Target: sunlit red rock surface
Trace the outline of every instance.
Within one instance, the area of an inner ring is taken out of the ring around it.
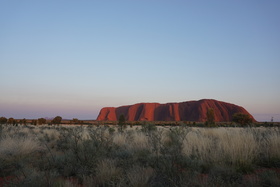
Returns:
[[[199,121],[203,122],[206,121],[206,113],[209,108],[213,108],[215,116],[215,121],[220,122],[224,122],[231,121],[233,113],[242,113],[249,114],[255,122],[255,120],[252,115],[247,112],[243,107],[228,103],[211,99],[205,99],[197,101],[190,101],[178,103],[168,103],[164,104],[154,103],[141,103],[132,105],[116,107],[108,107],[102,108],[96,120],[103,121],[116,121],[121,114],[124,114],[127,121]]]

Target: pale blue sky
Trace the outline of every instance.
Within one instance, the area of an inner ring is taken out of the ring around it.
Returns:
[[[0,116],[20,118],[28,118],[51,117],[59,115],[64,118],[95,119],[100,109],[106,106],[117,106],[145,102],[178,102],[211,98],[243,106],[259,120],[269,120],[273,115],[275,120],[280,121],[280,33],[280,1],[241,0],[229,1],[220,0],[208,1],[197,0],[189,1],[178,0],[172,1],[163,0],[89,1],[50,0],[46,1],[27,1],[0,0],[0,63],[1,67],[0,80]]]

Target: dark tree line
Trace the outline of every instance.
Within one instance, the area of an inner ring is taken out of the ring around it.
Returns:
[[[28,123],[32,125],[38,125],[36,124],[40,125],[47,124],[47,120],[44,118],[39,118],[36,120],[37,119],[29,120],[29,123],[25,118],[23,119],[17,120],[13,118],[12,117],[7,119],[6,117],[0,117],[0,124],[16,125],[19,124],[26,125]],[[62,120],[62,117],[58,116],[56,116],[51,122],[51,124],[60,124]]]
[[[254,121],[253,120],[250,115],[242,113],[235,113],[232,117],[232,121],[243,126],[246,125],[250,124]],[[0,124],[5,124],[14,125],[21,124],[25,125],[27,124],[27,120],[25,118],[23,119],[17,120],[11,117],[11,118],[0,117]],[[206,116],[206,121],[205,123],[207,127],[215,126],[215,112],[213,108],[209,108],[207,111]],[[124,114],[120,115],[118,121],[118,125],[121,132],[126,125],[126,120]],[[47,120],[44,118],[39,118],[37,119],[38,120],[34,119],[28,122],[30,123],[28,124],[37,125],[47,124]],[[61,124],[62,120],[62,118],[61,116],[57,116],[48,124],[54,124],[56,125]],[[71,123],[76,124],[83,124],[83,121],[76,119],[78,118],[73,118],[73,120],[71,120]]]

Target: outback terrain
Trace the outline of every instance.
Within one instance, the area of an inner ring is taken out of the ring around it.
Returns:
[[[278,186],[280,182],[280,132],[279,127],[229,127],[209,128],[189,127],[185,125],[170,127],[156,126],[152,123],[142,122],[140,126],[114,125],[71,125],[42,125],[38,126],[28,125],[1,125],[0,136],[0,186],[127,186],[230,186]]]
[[[143,103],[115,108],[111,107],[101,109],[97,120],[79,120],[75,117],[71,120],[66,120],[59,116],[47,120],[43,118],[35,119],[17,119],[0,117],[0,186],[38,186],[85,187],[89,186],[106,187],[128,187],[195,186],[280,186],[280,124],[273,122],[265,123],[257,122],[243,107],[228,103],[214,100],[200,100],[187,102],[162,104],[154,103]]]

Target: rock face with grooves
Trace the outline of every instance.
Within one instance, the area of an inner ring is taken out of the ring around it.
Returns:
[[[227,122],[232,120],[232,115],[235,113],[241,113],[248,114],[252,117],[253,121],[256,121],[251,114],[246,111],[243,107],[229,103],[224,102],[211,99],[205,99],[197,101],[190,101],[178,103],[168,103],[164,104],[154,103],[140,103],[132,105],[116,107],[108,107],[102,108],[97,118],[98,121],[117,121],[120,115],[123,114],[126,118],[127,121],[196,121],[203,122],[207,120],[206,113],[209,108],[213,108],[215,116],[215,121],[220,122]]]

